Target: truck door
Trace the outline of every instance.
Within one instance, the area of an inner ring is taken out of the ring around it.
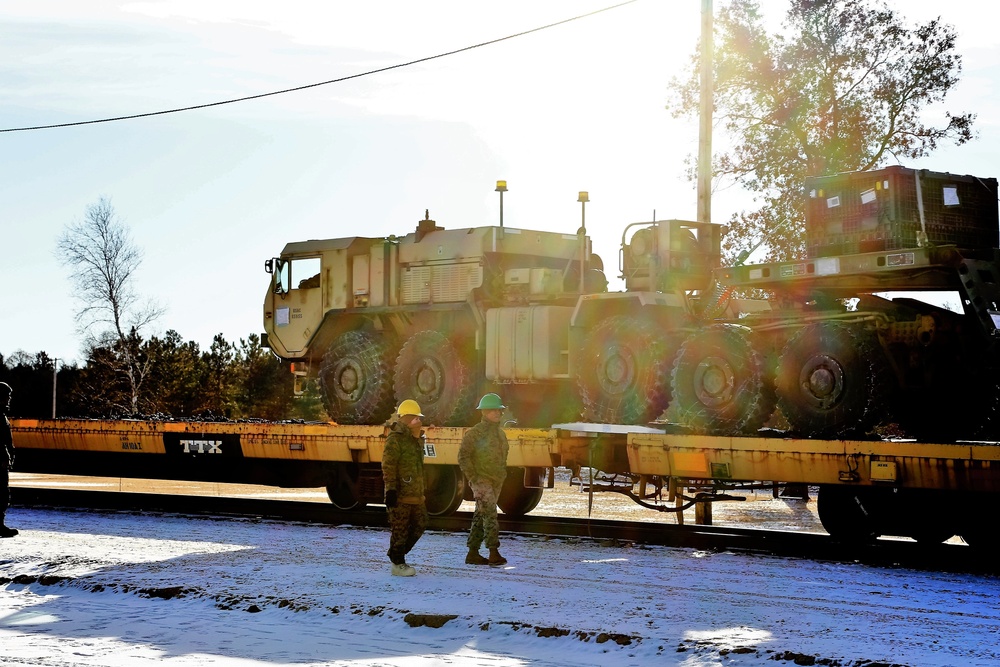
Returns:
[[[284,349],[287,357],[305,357],[308,346],[322,319],[321,261],[319,257],[275,260],[271,296],[271,312],[274,319],[271,329],[272,346],[279,350]]]

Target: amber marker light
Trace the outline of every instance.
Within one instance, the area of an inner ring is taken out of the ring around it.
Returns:
[[[497,180],[495,191],[500,193],[500,223],[499,225],[502,230],[503,227],[503,193],[507,191],[507,184],[506,180]]]

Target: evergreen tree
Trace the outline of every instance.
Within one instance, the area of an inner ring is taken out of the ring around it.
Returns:
[[[154,336],[149,343],[154,361],[144,392],[148,397],[154,413],[179,417],[192,415],[201,408],[202,380],[206,373],[203,364],[198,344],[192,341],[184,342],[179,333],[174,330],[168,330],[162,339]]]
[[[252,334],[246,339],[241,339],[235,361],[238,390],[237,400],[242,418],[255,418],[271,420],[287,419],[294,414],[292,388],[292,375],[267,348],[262,347],[259,334]]]
[[[216,334],[209,350],[202,355],[202,391],[198,413],[210,413],[215,416],[231,418],[237,413],[236,396],[238,392],[235,383],[236,375],[234,366],[235,356],[234,346],[220,334]]]

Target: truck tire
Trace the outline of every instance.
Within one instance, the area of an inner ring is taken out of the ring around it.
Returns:
[[[386,343],[375,334],[362,331],[348,331],[335,339],[324,355],[319,374],[319,382],[325,407],[331,420],[342,424],[371,424],[383,422],[392,410],[392,385]]]
[[[781,353],[775,380],[778,406],[795,432],[812,437],[831,437],[865,431],[871,427],[888,400],[887,381],[889,370],[882,351],[868,331],[836,322],[824,322],[810,325],[796,333],[787,343]]]
[[[950,443],[959,440],[984,440],[994,442],[1000,439],[998,420],[1000,414],[1000,387],[997,382],[998,366],[988,352],[968,354],[972,359],[949,359],[935,368],[927,387],[900,393],[895,397],[893,412],[897,422],[906,436],[925,442]]]
[[[775,408],[773,380],[768,373],[761,355],[751,345],[749,331],[743,327],[732,325],[716,325],[691,335],[682,345],[675,361],[672,376],[673,400],[679,421],[699,433],[715,435],[734,435],[754,433],[763,425]]]
[[[449,426],[467,426],[472,416],[474,381],[469,367],[462,358],[459,351],[445,335],[435,331],[422,331],[412,335],[404,344],[396,361],[394,387],[397,402],[412,398],[420,405],[426,425]]]
[[[618,315],[604,319],[588,334],[584,343],[577,379],[585,421],[615,424],[645,424],[658,418],[670,402],[669,371],[673,345],[652,322],[624,315]]]

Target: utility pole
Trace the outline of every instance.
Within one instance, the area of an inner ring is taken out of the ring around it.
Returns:
[[[53,373],[52,396],[52,419],[56,419],[56,396],[57,382],[58,358],[53,358]]]
[[[714,90],[713,71],[713,0],[702,0],[700,90],[700,115],[697,190],[697,221],[702,222],[711,222],[712,153],[711,140]]]
[[[580,239],[580,265],[579,290],[581,295],[585,293],[585,276],[586,254],[586,236],[585,207],[587,202],[589,202],[589,195],[587,191],[579,191],[578,200],[581,204],[581,226],[578,231]]]

